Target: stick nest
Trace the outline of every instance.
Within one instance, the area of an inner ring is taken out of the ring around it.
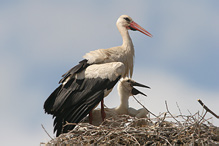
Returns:
[[[107,119],[99,126],[94,126],[90,124],[86,123],[79,123],[73,130],[68,133],[62,134],[60,136],[53,139],[46,144],[47,145],[57,144],[62,145],[66,144],[79,145],[179,145],[186,145],[190,144],[197,145],[219,145],[219,127],[214,126],[207,120],[200,116],[198,112],[196,114],[187,116],[181,115],[173,117],[171,113],[166,112],[161,114],[155,118],[145,118],[139,119],[125,115],[121,115],[115,118],[113,117]],[[66,124],[71,124],[70,122]]]

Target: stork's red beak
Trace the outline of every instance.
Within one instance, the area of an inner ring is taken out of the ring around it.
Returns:
[[[136,30],[137,30],[146,35],[150,37],[152,37],[152,35],[147,31],[135,22],[133,20],[130,24],[130,26],[128,28],[135,31]]]

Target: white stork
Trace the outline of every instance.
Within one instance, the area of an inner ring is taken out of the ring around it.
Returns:
[[[130,17],[126,15],[121,15],[118,20],[116,24],[121,35],[123,39],[123,43],[122,46],[114,47],[106,49],[99,49],[85,54],[84,59],[77,65],[71,69],[62,76],[63,77],[60,81],[61,85],[48,97],[44,104],[44,108],[46,113],[51,114],[55,117],[54,124],[54,132],[57,131],[56,135],[58,135],[74,128],[74,126],[69,126],[63,127],[66,121],[72,123],[77,123],[81,121],[91,110],[97,106],[99,102],[103,100],[104,97],[108,95],[114,86],[121,77],[130,76],[131,78],[133,71],[133,67],[134,49],[133,44],[128,32],[129,29],[133,30],[137,30],[150,37],[152,37],[152,35],[136,23]],[[102,116],[104,119],[104,112],[102,112]],[[103,102],[102,105],[102,110],[103,108]]]
[[[118,115],[123,115],[123,114],[138,118],[146,118],[148,114],[148,112],[145,108],[137,109],[139,110],[129,107],[129,97],[133,95],[141,94],[145,96],[146,96],[145,94],[133,87],[136,86],[147,88],[151,89],[148,86],[138,83],[131,79],[126,77],[127,78],[122,78],[119,82],[117,87],[118,93],[120,97],[120,104],[118,107],[114,108],[105,108],[106,118],[108,118],[112,117],[117,118]],[[99,126],[102,122],[101,113],[100,109],[96,109],[92,111],[93,116],[93,120],[92,124],[96,126]],[[86,117],[83,121],[84,123],[88,122],[88,117]]]
[[[145,118],[148,113],[148,111],[144,108],[139,109],[137,110],[133,108],[129,107],[129,103],[128,101],[130,96],[134,95],[141,94],[145,96],[147,96],[147,95],[141,92],[132,86],[137,86],[151,89],[147,86],[136,82],[133,80],[126,77],[126,78],[121,79],[121,80],[118,85],[118,94],[119,92],[121,102],[119,106],[115,108],[115,112],[120,115],[125,114],[129,115],[133,117],[141,118]]]

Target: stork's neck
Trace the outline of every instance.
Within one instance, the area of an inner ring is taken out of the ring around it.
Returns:
[[[120,104],[116,109],[117,113],[122,114],[128,114],[129,102],[128,103],[130,93],[126,92],[128,91],[123,90],[123,88],[118,88],[119,93],[120,97]]]
[[[122,63],[124,63],[126,67],[125,76],[133,77],[132,76],[134,63],[133,62],[135,53],[134,48],[132,41],[128,32],[128,29],[123,26],[119,25],[117,25],[117,27],[122,37],[123,41],[123,43],[121,47],[122,55],[123,53],[125,57],[124,60],[126,61]]]
[[[127,28],[119,26],[118,29],[122,37],[123,41],[123,42],[122,46],[127,47],[133,49],[134,49],[132,41],[128,32]]]

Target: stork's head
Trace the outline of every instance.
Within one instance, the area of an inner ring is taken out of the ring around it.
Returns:
[[[136,86],[147,88],[151,88],[147,86],[136,82],[133,80],[127,77],[126,78],[122,78],[119,83],[118,86],[118,90],[124,93],[122,94],[126,94],[125,93],[129,94],[129,96],[134,95],[141,94],[145,96],[148,96],[135,88],[133,87]]]
[[[150,37],[152,37],[152,35],[147,31],[135,22],[134,22],[130,16],[126,15],[122,15],[118,18],[117,22],[117,26],[118,28],[120,27],[124,27],[128,29],[128,30],[139,31],[144,34]]]

